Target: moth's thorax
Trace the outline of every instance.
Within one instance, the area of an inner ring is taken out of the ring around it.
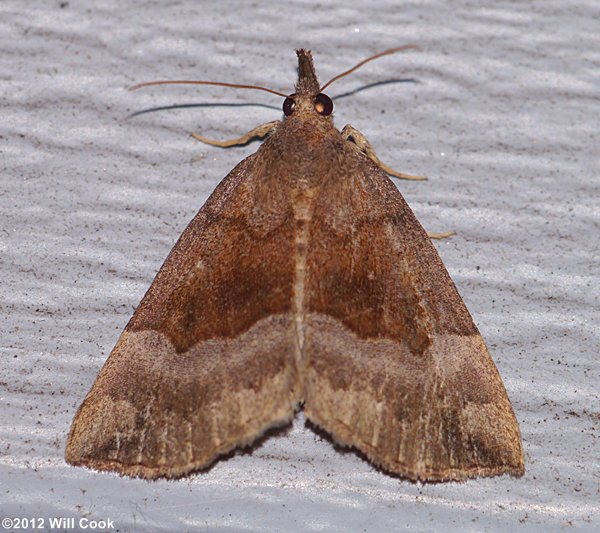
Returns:
[[[261,175],[260,181],[264,183],[265,193],[265,198],[271,197],[273,192],[277,191],[284,196],[288,196],[298,189],[311,189],[319,186],[327,175],[329,168],[335,160],[335,146],[340,142],[341,136],[330,118],[306,116],[295,116],[284,119],[277,128],[263,144],[259,151],[258,165],[264,170]]]
[[[340,134],[334,126],[332,120],[307,116],[292,119],[288,119],[282,124],[281,133],[285,140],[292,143],[290,149],[300,153],[300,150],[308,150],[308,152],[303,152],[303,157],[306,162],[327,151],[327,142],[336,137]]]

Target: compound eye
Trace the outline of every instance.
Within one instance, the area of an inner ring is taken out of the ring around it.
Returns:
[[[317,112],[321,115],[326,116],[331,115],[333,108],[333,103],[331,99],[326,95],[320,92],[315,98],[314,103],[314,107]]]
[[[283,111],[285,116],[291,116],[295,109],[295,102],[293,98],[295,95],[293,94],[285,99],[283,105]]]

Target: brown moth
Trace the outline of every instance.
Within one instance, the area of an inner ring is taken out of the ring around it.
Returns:
[[[177,478],[211,465],[219,456],[254,442],[270,428],[288,424],[302,405],[307,419],[331,435],[338,444],[358,449],[380,468],[411,480],[439,481],[524,472],[520,431],[503,383],[480,334],[428,236],[386,172],[403,177],[381,164],[363,136],[349,125],[339,132],[332,123],[332,104],[319,85],[309,50],[298,50],[299,76],[295,93],[284,99],[284,120],[263,125],[239,139],[218,145],[226,146],[269,135],[257,152],[239,163],[219,185],[182,234],[125,329],[73,420],[66,448],[66,460],[72,464],[146,478]]]

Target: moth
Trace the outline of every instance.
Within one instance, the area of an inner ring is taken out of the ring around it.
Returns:
[[[323,91],[327,85],[373,59],[408,47],[378,53],[320,87],[310,51],[298,49],[299,76],[293,95],[251,86],[283,96],[283,120],[260,126],[242,138],[214,145],[227,146],[246,142],[253,137],[267,137],[257,152],[239,163],[221,182],[180,237],[123,332],[74,418],[66,447],[67,463],[144,478],[177,478],[209,467],[219,456],[253,443],[270,428],[287,425],[302,406],[307,419],[332,436],[336,443],[357,449],[381,469],[409,480],[440,481],[505,474],[523,475],[524,467],[520,430],[505,388],[483,340],[428,236],[387,174],[405,177],[382,164],[362,134],[348,125],[341,132],[333,125],[333,102]]]

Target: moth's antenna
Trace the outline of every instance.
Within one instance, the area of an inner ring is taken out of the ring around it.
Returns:
[[[412,45],[412,44],[386,50],[377,54],[373,55],[362,61],[350,69],[336,76],[331,79],[320,88],[319,92],[323,92],[325,88],[326,88],[334,82],[343,77],[353,72],[368,62],[374,60],[383,56],[410,49],[419,49],[418,45]]]
[[[127,90],[132,91],[145,87],[157,85],[176,84],[189,84],[212,85],[234,88],[259,90],[267,92],[286,98],[288,95],[268,88],[252,85],[237,84],[222,82],[204,81],[182,80],[160,80],[162,81],[157,81],[141,83],[133,86]]]

